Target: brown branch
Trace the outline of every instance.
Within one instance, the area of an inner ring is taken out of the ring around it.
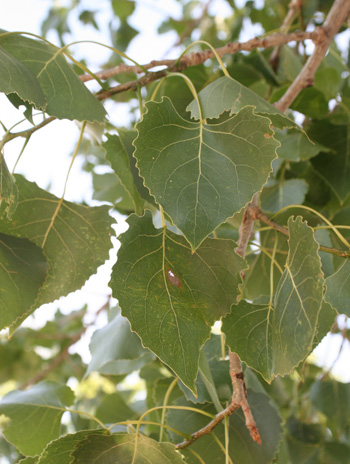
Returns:
[[[323,25],[317,29],[319,30],[319,38],[316,42],[315,49],[298,76],[292,83],[286,92],[279,101],[274,104],[276,108],[283,112],[287,110],[295,99],[304,88],[313,85],[315,73],[327,51],[334,37],[348,17],[350,13],[350,0],[335,0]]]
[[[250,217],[254,218],[254,220],[260,220],[267,225],[277,231],[289,237],[289,232],[287,228],[271,220],[263,213],[259,207],[255,206],[251,207],[248,207]],[[344,258],[350,258],[350,251],[337,249],[338,248],[328,247],[323,245],[319,245],[319,250],[328,253]]]
[[[194,52],[177,59],[153,60],[149,63],[140,66],[121,64],[113,68],[95,73],[99,79],[104,80],[123,73],[132,72],[141,73],[145,71],[156,67],[163,66],[174,71],[182,70],[188,67],[198,65],[204,63],[207,59],[216,57],[214,53],[211,49],[207,49],[201,52]],[[301,32],[299,31],[288,34],[277,33],[263,38],[254,38],[244,42],[235,42],[229,43],[215,50],[220,57],[229,54],[234,54],[243,51],[251,51],[257,48],[268,48],[282,45],[294,41],[298,42],[308,40],[319,41],[319,32],[318,28],[311,32]],[[79,77],[84,83],[93,79],[92,75],[83,75]]]
[[[249,406],[247,399],[247,394],[241,362],[237,354],[230,352],[229,356],[230,362],[230,373],[233,389],[233,393],[231,403],[228,407],[216,415],[214,419],[201,429],[192,434],[191,437],[176,445],[176,449],[184,449],[190,445],[199,438],[210,433],[213,429],[227,417],[231,416],[235,411],[241,408],[245,417],[247,427],[254,441],[261,444],[261,438]]]
[[[304,0],[291,0],[288,6],[288,12],[284,20],[280,29],[280,33],[287,34],[289,28],[295,19],[298,15],[301,9]],[[281,46],[277,46],[273,51],[269,59],[269,61],[273,68],[276,69],[279,61]]]

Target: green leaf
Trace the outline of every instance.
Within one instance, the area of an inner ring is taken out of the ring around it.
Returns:
[[[18,238],[0,233],[0,260],[1,264],[0,271],[0,328],[2,329],[12,324],[17,318],[21,318],[30,311],[36,299],[40,289],[46,277],[48,269],[48,264],[41,248],[28,240],[23,238]]]
[[[80,431],[74,434],[68,434],[50,442],[46,447],[40,456],[37,464],[71,464],[75,461],[72,461],[72,453],[80,442],[85,439],[90,435],[95,435],[106,433],[105,431],[99,430],[83,430],[85,431]]]
[[[122,22],[126,21],[129,16],[134,12],[135,8],[135,2],[131,0],[112,0],[112,7],[115,14],[119,17]]]
[[[295,219],[290,218],[288,222],[290,236],[289,241],[289,252],[285,270],[278,285],[274,300],[274,305],[252,305],[244,301],[240,301],[237,307],[224,319],[222,329],[227,338],[227,343],[232,351],[236,352],[247,365],[260,372],[267,381],[271,381],[276,375],[283,375],[291,372],[310,352],[315,335],[317,322],[322,303],[324,282],[318,250],[318,244],[314,238],[312,229],[299,216]]]
[[[8,95],[14,93],[18,95],[23,100],[32,104],[34,104],[37,109],[44,109],[46,105],[46,101],[45,96],[35,75],[29,68],[14,56],[7,52],[0,44],[0,91]]]
[[[277,181],[271,186],[264,188],[261,195],[261,201],[262,209],[272,212],[277,212],[287,206],[295,204],[301,204],[304,202],[305,196],[308,190],[308,183],[303,179],[288,179],[290,180]]]
[[[143,209],[143,202],[135,184],[131,169],[129,156],[122,143],[122,139],[115,135],[107,135],[107,141],[102,144],[106,152],[106,159],[110,164],[116,175],[128,194],[134,206],[134,209],[137,214],[141,214]]]
[[[198,95],[200,102],[203,119],[207,119],[218,118],[224,111],[230,111],[230,115],[234,115],[247,106],[251,106],[255,107],[254,113],[258,115],[267,116],[271,121],[274,126],[279,128],[288,127],[298,128],[297,124],[292,120],[287,117],[264,99],[251,90],[230,77],[225,76],[216,80],[204,88]],[[197,103],[195,99],[186,109],[191,112],[191,118],[199,119],[199,111]]]
[[[314,344],[313,348],[315,348],[327,334],[327,333],[331,331],[333,325],[336,319],[337,314],[333,307],[329,304],[323,301],[320,312],[318,320],[317,332],[314,340]]]
[[[198,403],[213,402],[218,412],[223,409],[220,404],[230,400],[232,396],[232,384],[229,372],[229,360],[222,359],[221,342],[221,336],[212,334],[210,339],[204,345],[201,350],[199,362],[199,369],[198,376],[196,380],[197,397],[180,382],[179,385],[185,394],[187,399],[194,403]]]
[[[261,302],[261,297],[266,296],[266,301],[268,301],[271,289],[270,286],[270,275],[272,251],[275,245],[276,237],[276,232],[272,230],[260,232],[261,251],[249,261],[249,267],[246,272],[243,290],[244,298],[257,302],[257,298],[260,304]],[[276,289],[279,281],[282,275],[287,255],[288,246],[287,243],[287,238],[281,234],[279,234],[273,270],[273,274],[274,292]]]
[[[350,384],[346,384],[332,380],[326,380],[324,381],[317,381],[311,386],[310,393],[310,399],[315,408],[323,413],[328,419],[330,424],[338,428],[339,432],[345,429],[350,423],[350,417],[349,413],[350,409]]]
[[[169,443],[160,443],[143,435],[119,433],[111,435],[106,435],[90,434],[76,446],[76,450],[72,454],[74,457],[74,464],[85,464],[90,461],[96,464],[109,464],[122,463],[145,464],[146,462],[154,464],[183,464],[184,462],[180,454],[175,450],[175,446]],[[136,454],[133,453],[136,447]]]
[[[93,171],[92,175],[93,185],[93,199],[102,202],[108,202],[113,204],[113,208],[122,213],[123,214],[129,214],[134,211],[135,207],[128,193],[114,173],[97,174]]]
[[[95,370],[103,374],[110,375],[118,375],[127,374],[139,369],[148,362],[154,359],[154,355],[142,347],[139,337],[130,330],[130,325],[127,319],[118,314],[115,318],[104,327],[94,332],[90,345],[90,349],[92,357],[86,372],[86,376]]]
[[[11,89],[6,93],[16,92],[21,98],[34,104],[36,108],[40,109],[44,108],[49,115],[62,119],[95,121],[104,122],[106,111],[98,99],[88,90],[56,47],[43,42],[18,35],[6,35],[6,31],[0,30],[0,45],[5,66],[9,66],[10,58],[17,69],[17,73],[12,68],[8,68],[11,76],[22,75],[20,82],[12,79]],[[27,87],[33,87],[30,94],[24,91],[24,83],[27,79]],[[44,93],[46,104],[42,97]]]
[[[18,197],[18,189],[15,182],[13,175],[9,171],[2,153],[0,153],[0,207],[3,201],[8,205],[5,210],[8,219],[11,219],[12,215],[17,207]]]
[[[58,437],[60,433],[60,426],[61,418],[66,409],[74,400],[73,392],[68,387],[49,381],[44,381],[25,391],[15,391],[11,392],[4,397],[0,404],[0,414],[3,414],[11,420],[9,424],[5,426],[3,433],[6,439],[17,447],[25,455],[33,456],[40,453],[48,442]]]
[[[277,130],[274,136],[282,145],[277,149],[278,156],[286,160],[294,162],[307,160],[315,156],[322,151],[323,152],[330,152],[330,149],[316,142],[311,142],[308,137],[304,134],[300,132],[291,132],[285,133],[281,131]]]
[[[115,234],[111,226],[113,220],[108,214],[108,207],[88,207],[61,200],[20,176],[16,175],[16,181],[19,191],[19,199],[17,208],[10,222],[6,218],[5,208],[0,208],[0,232],[22,238],[27,238],[42,249],[49,265],[49,272],[36,301],[31,310],[56,299],[80,288],[85,282],[109,256],[108,251],[111,246],[110,237]],[[19,319],[12,325],[11,330],[15,329],[29,313],[27,313],[21,320]]]
[[[96,411],[95,416],[99,419],[106,424],[113,424],[119,422],[136,419],[138,415],[130,408],[123,398],[119,392],[116,392],[111,394],[104,397],[100,403]]]
[[[273,138],[269,119],[254,114],[251,107],[244,108],[235,116],[221,124],[211,125],[189,122],[181,118],[176,112],[170,100],[165,96],[161,103],[150,102],[146,104],[147,112],[137,127],[140,133],[135,142],[137,163],[140,173],[151,193],[181,231],[195,250],[204,239],[222,223],[239,211],[265,183],[272,169],[271,162],[276,156],[277,143]]]
[[[262,446],[253,441],[248,430],[245,425],[244,417],[240,409],[230,416],[229,423],[229,455],[233,463],[256,464],[269,464],[275,455],[282,432],[281,420],[276,410],[271,404],[267,395],[248,390],[248,401],[262,438]],[[181,450],[189,464],[197,464],[199,460],[191,454],[190,449],[194,450],[203,460],[207,464],[217,464],[225,462],[225,436],[224,427],[221,422],[213,431],[222,445],[221,449],[210,435],[206,435],[196,441],[187,449]],[[203,415],[184,410],[170,410],[167,414],[167,425],[190,435],[205,426],[210,419]],[[201,407],[196,404],[196,408],[215,414],[215,410],[210,406],[206,405]],[[181,399],[176,401],[177,406],[194,406]],[[176,442],[184,440],[172,434]]]
[[[350,165],[349,161],[350,153],[350,149],[348,145],[348,141],[350,130],[350,124],[338,125],[332,124],[324,120],[322,121],[314,121],[310,127],[309,136],[313,139],[332,150],[332,153],[322,153],[312,160],[313,166],[319,175],[332,190],[338,198],[342,205],[350,193]]]
[[[333,308],[340,314],[345,314],[350,317],[350,263],[349,259],[345,259],[344,262],[335,273],[330,276],[326,278],[326,287],[325,300],[332,305]]]
[[[199,350],[209,336],[212,324],[228,312],[232,303],[236,301],[239,292],[238,286],[241,281],[240,272],[245,266],[244,260],[235,253],[232,240],[208,239],[193,253],[184,238],[174,234],[166,229],[155,229],[152,223],[151,213],[147,211],[143,217],[130,216],[128,220],[130,228],[120,239],[122,244],[118,254],[118,260],[113,269],[110,285],[114,295],[119,301],[123,315],[129,319],[132,329],[141,337],[143,345],[151,350],[178,375],[182,382],[195,393],[195,380],[197,375]]]
[[[328,112],[328,102],[325,97],[323,93],[317,89],[313,87],[309,87],[302,90],[293,102],[290,108],[305,115],[311,118],[320,119],[326,116]]]

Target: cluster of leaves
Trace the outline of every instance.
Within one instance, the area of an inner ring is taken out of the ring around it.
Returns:
[[[237,462],[248,463],[301,463],[348,462],[350,457],[349,384],[320,379],[320,370],[305,360],[331,328],[337,313],[350,315],[349,296],[350,261],[339,256],[350,248],[349,197],[349,69],[335,43],[315,74],[315,85],[302,91],[291,108],[304,116],[302,130],[294,121],[295,113],[283,114],[272,105],[293,81],[307,58],[287,45],[280,48],[278,61],[269,62],[270,51],[232,55],[223,70],[201,65],[149,85],[141,96],[144,101],[142,119],[131,129],[107,127],[105,140],[98,148],[85,140],[80,147],[86,169],[93,173],[94,198],[110,205],[91,207],[60,199],[19,175],[10,173],[1,152],[0,181],[0,328],[9,328],[11,340],[1,339],[0,376],[4,391],[11,390],[0,403],[0,419],[5,439],[0,444],[7,461],[25,464],[103,462],[204,463]],[[24,104],[29,122],[34,108],[54,118],[103,123],[106,115],[103,105],[87,90],[60,50],[43,41],[4,31],[0,34],[0,89],[17,108]],[[109,256],[114,219],[108,214],[111,208],[129,216],[109,285],[122,310],[110,307],[108,324],[94,333],[90,346],[92,360],[86,368],[78,355],[68,355],[69,346],[83,335],[83,310],[66,317],[59,313],[39,331],[19,326],[37,308],[80,288]],[[244,361],[249,403],[263,440],[261,446],[252,441],[239,410],[207,438],[202,438],[180,453],[174,445],[203,427],[233,396],[226,353],[229,348]],[[260,191],[260,208],[286,228],[289,238],[262,224],[244,259],[235,252],[244,206]],[[260,11],[250,3],[238,11],[225,21],[225,41],[236,39],[246,16],[270,30],[282,24],[287,2],[268,1]],[[135,8],[134,2],[116,1],[111,4],[124,29],[125,48],[133,36],[129,20]],[[184,2],[183,21],[167,20],[159,32],[174,28],[185,41],[193,2]],[[140,400],[135,391],[122,390],[125,377],[138,369],[147,397]],[[300,25],[317,22],[322,9],[316,2],[301,11]],[[64,14],[53,10],[44,24],[47,32],[60,17],[58,32],[64,45]],[[216,21],[209,14],[204,36],[220,46]],[[98,28],[93,12],[83,11],[79,19]],[[214,335],[210,327],[222,319],[222,334]],[[75,394],[66,384],[74,377],[79,384]],[[128,92],[124,98],[133,107],[134,94]]]

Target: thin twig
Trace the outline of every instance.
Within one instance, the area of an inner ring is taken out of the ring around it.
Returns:
[[[149,63],[142,65],[142,68],[134,65],[121,64],[113,68],[94,73],[98,78],[102,80],[108,79],[119,74],[132,72],[139,73],[143,73],[145,68],[147,70],[162,66],[174,70],[179,71],[191,66],[195,66],[203,63],[210,58],[214,58],[214,53],[211,49],[207,49],[201,52],[194,52],[183,56],[180,60],[176,59],[153,60]],[[261,38],[254,38],[244,42],[235,42],[229,43],[222,47],[215,49],[219,56],[222,57],[227,54],[234,54],[243,51],[251,51],[257,48],[268,48],[282,45],[294,41],[298,42],[307,40],[318,41],[320,35],[318,27],[313,32],[301,32],[299,31],[288,34],[283,34],[277,33]],[[92,75],[83,75],[79,77],[84,83],[93,79]]]
[[[261,221],[275,230],[289,237],[289,232],[287,228],[271,220],[262,212],[260,208],[256,206],[252,207],[250,205],[249,209],[249,213],[250,217],[254,218],[254,220],[261,220]],[[338,248],[328,247],[323,245],[319,245],[319,250],[328,253],[344,258],[350,258],[350,251],[337,249]]]
[[[347,19],[350,13],[350,0],[335,0],[323,25],[318,28],[319,32],[319,38],[316,42],[315,49],[296,79],[292,83],[281,99],[274,104],[276,108],[283,112],[287,110],[295,99],[304,88],[313,85],[315,72],[318,68],[330,45],[333,38]]]

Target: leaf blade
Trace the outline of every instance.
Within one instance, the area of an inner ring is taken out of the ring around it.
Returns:
[[[199,349],[210,335],[210,326],[230,309],[231,304],[238,296],[238,285],[241,281],[240,273],[246,262],[234,252],[234,245],[232,241],[207,239],[198,250],[194,253],[182,237],[165,230],[155,229],[152,223],[150,211],[146,211],[143,217],[130,216],[128,220],[130,228],[121,238],[122,245],[119,251],[117,262],[113,269],[110,285],[114,296],[118,299],[123,315],[129,319],[132,329],[141,337],[143,345],[151,350],[166,364],[170,366],[188,388],[194,392],[198,366]]]
[[[147,103],[147,112],[137,127],[139,134],[134,143],[136,148],[135,155],[140,173],[151,193],[181,231],[195,250],[211,232],[241,209],[265,183],[272,169],[271,162],[276,156],[276,149],[279,144],[273,137],[273,132],[270,128],[270,120],[254,114],[252,107],[244,107],[240,113],[221,124],[216,125],[188,122],[179,116],[168,98],[164,97],[161,103],[151,102]]]

